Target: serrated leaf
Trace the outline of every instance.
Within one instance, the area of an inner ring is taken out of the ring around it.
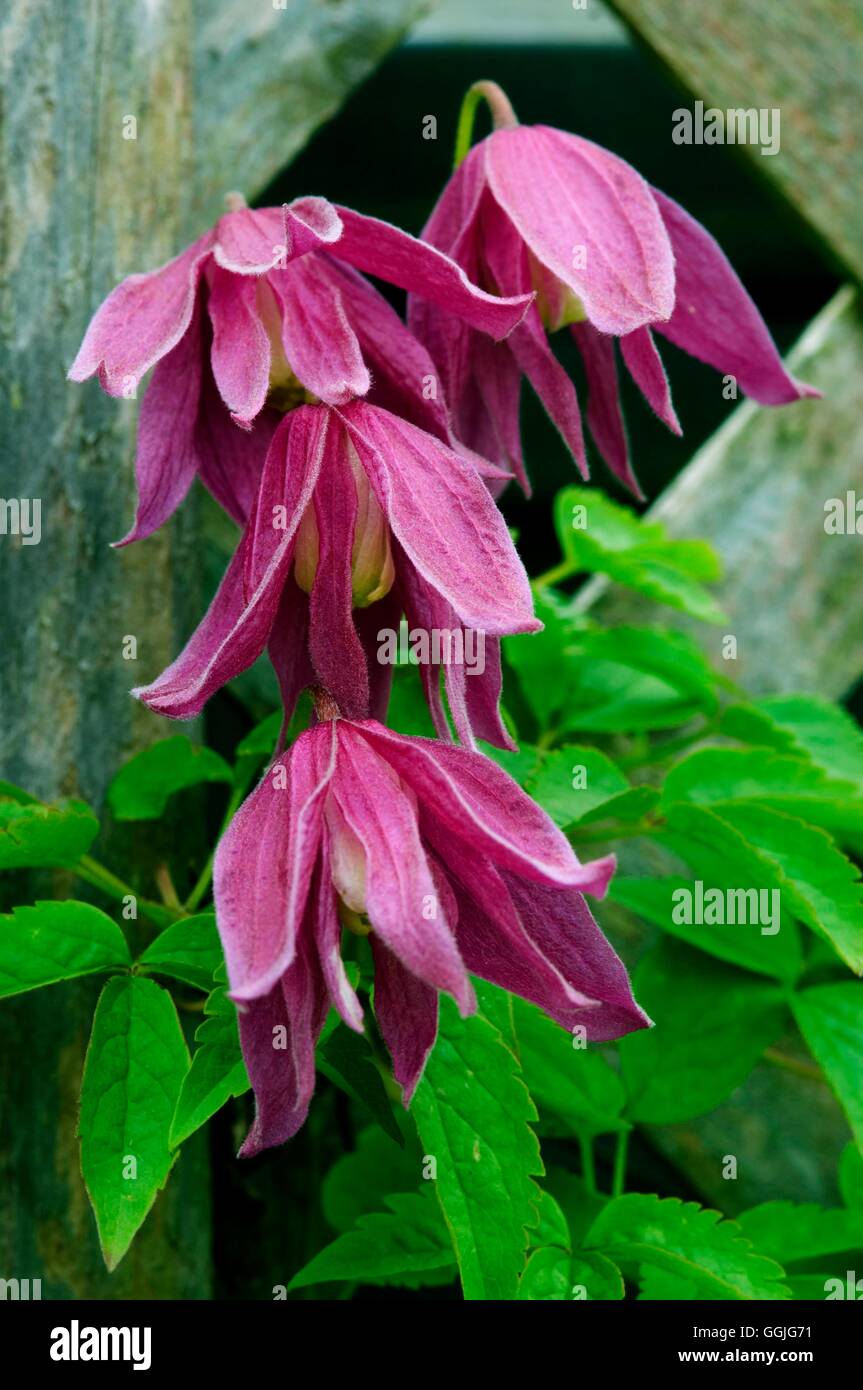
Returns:
[[[784,751],[806,756],[829,776],[852,782],[863,792],[863,731],[844,709],[818,696],[796,695],[778,695],[759,699],[751,704],[730,706],[723,714],[722,731],[745,742],[763,744]]]
[[[322,1209],[329,1224],[338,1232],[348,1231],[355,1226],[359,1217],[383,1207],[386,1197],[394,1193],[412,1192],[422,1183],[423,1165],[417,1144],[400,1147],[377,1126],[370,1126],[359,1133],[355,1150],[340,1157],[326,1174],[321,1189]]]
[[[566,1251],[572,1246],[566,1217],[551,1193],[542,1188],[538,1188],[534,1201],[535,1211],[535,1219],[529,1228],[530,1246],[537,1249],[549,1246],[557,1246]]]
[[[148,946],[139,959],[138,965],[146,968],[147,972],[167,975],[208,992],[213,991],[214,973],[223,959],[214,913],[210,911],[185,918],[169,926]]]
[[[792,1006],[796,1021],[811,1052],[823,1070],[847,1117],[858,1146],[863,1152],[863,1069],[860,1064],[863,1053],[863,985],[855,982],[814,986],[794,996]]]
[[[586,1246],[601,1250],[608,1258],[655,1266],[677,1277],[691,1281],[717,1299],[763,1300],[788,1298],[789,1291],[781,1282],[784,1272],[778,1264],[756,1253],[733,1222],[722,1220],[719,1213],[676,1198],[629,1194],[612,1200],[597,1217],[587,1237]]]
[[[724,858],[727,865],[739,866],[738,888],[772,887],[779,891],[782,908],[828,939],[842,959],[855,971],[863,974],[863,887],[857,869],[839,850],[826,832],[778,811],[748,801],[717,802],[710,807],[680,802],[667,809],[667,830],[656,838],[696,867],[688,847],[694,844],[701,860],[706,849]]]
[[[516,1059],[492,1024],[480,1016],[461,1021],[449,999],[442,999],[439,1037],[411,1106],[425,1153],[437,1159],[436,1191],[454,1242],[465,1299],[514,1299],[527,1245],[526,1229],[534,1218],[535,1185],[532,1176],[542,1172],[538,1143],[529,1123],[536,1116]]]
[[[718,958],[772,978],[792,983],[804,968],[800,934],[795,922],[786,915],[775,935],[763,934],[759,923],[708,923],[684,920],[686,916],[697,916],[696,905],[711,888],[726,889],[734,884],[718,883],[711,877],[698,881],[672,876],[656,879],[640,879],[615,876],[610,883],[608,897],[662,930]],[[733,860],[724,865],[725,877],[734,876]],[[685,902],[692,904],[692,911],[683,912]],[[689,895],[685,900],[680,896],[684,891]]]
[[[291,1281],[289,1288],[295,1289],[314,1284],[345,1281],[400,1283],[400,1277],[430,1271],[455,1269],[453,1251],[446,1225],[432,1194],[401,1193],[386,1197],[387,1212],[377,1212],[360,1216],[355,1229],[340,1236],[316,1255]]]
[[[769,1201],[746,1211],[736,1218],[743,1232],[758,1250],[785,1266],[792,1263],[844,1252],[863,1250],[863,1212],[823,1208],[813,1204],[799,1204],[788,1201]]]
[[[588,1230],[597,1216],[609,1199],[605,1194],[590,1189],[582,1177],[554,1165],[550,1165],[542,1181],[543,1187],[551,1193],[565,1218],[569,1232],[568,1248],[575,1249],[581,1246]]]
[[[68,900],[64,901],[41,901],[32,906],[21,906],[0,918],[0,997],[6,997],[39,987],[113,968],[129,967],[131,958],[126,940],[119,926],[103,912],[90,904]]]
[[[201,783],[217,781],[230,782],[233,775],[229,766],[213,749],[193,745],[186,735],[176,735],[152,744],[134,756],[121,767],[108,788],[108,802],[115,817],[120,820],[156,819],[163,815],[168,799],[176,792]]]
[[[525,1082],[543,1117],[542,1131],[547,1131],[546,1117],[554,1117],[560,1124],[550,1127],[557,1133],[588,1137],[621,1129],[621,1114],[626,1098],[620,1078],[596,1047],[576,1048],[572,1036],[533,1005],[514,997],[513,1005],[519,1057]]]
[[[232,1001],[227,998],[227,983],[220,983],[207,999],[204,1010],[206,1017],[195,1033],[196,1047],[191,1064],[178,1095],[170,1127],[170,1144],[173,1149],[181,1144],[213,1115],[232,1097],[241,1095],[251,1088],[240,1046],[236,1009]],[[219,965],[215,976],[217,980],[226,981],[224,965]]]
[[[96,1217],[101,1245],[109,1270],[119,1263],[166,1181],[174,1159],[168,1140],[171,1117],[190,1060],[171,995],[154,982],[139,977],[125,976],[110,980],[102,992],[95,1012],[82,1083],[79,1125],[82,1173]]]
[[[721,570],[718,557],[706,542],[669,540],[661,524],[642,520],[634,513],[593,490],[570,487],[559,492],[555,500],[555,523],[563,554],[581,571],[605,574],[614,581],[703,621],[718,622],[723,618],[721,610],[699,581],[711,582],[719,579]],[[586,520],[587,525],[574,527],[573,519]]]
[[[404,1145],[404,1137],[393,1112],[393,1108],[367,1039],[340,1023],[319,1043],[316,1062],[318,1070],[361,1105],[368,1115],[400,1146]]]
[[[717,677],[694,640],[686,634],[657,626],[637,627],[628,625],[608,628],[594,628],[579,634],[577,641],[580,652],[586,660],[610,663],[661,680],[682,698],[687,700],[706,714],[711,714],[716,710],[718,702],[716,693]]]
[[[669,771],[663,790],[663,800],[666,805],[676,801],[691,801],[707,805],[724,802],[753,801],[823,828],[841,838],[843,831],[859,838],[863,833],[863,798],[853,782],[832,777],[809,761],[763,749],[708,748],[692,754]]]
[[[82,801],[66,800],[49,805],[30,800],[24,801],[7,797],[0,799],[0,869],[43,867],[71,867],[88,851],[99,830],[99,823],[90,808]]]
[[[655,1024],[653,1029],[624,1037],[620,1045],[622,1073],[630,1099],[627,1114],[636,1121],[653,1124],[673,1124],[693,1118],[718,1106],[744,1081],[763,1052],[783,1031],[785,1017],[782,990],[669,940],[663,940],[646,955],[634,975],[634,994]]]
[[[574,1255],[555,1247],[549,1247],[532,1252],[520,1281],[518,1297],[520,1301],[597,1301],[622,1300],[625,1293],[623,1279],[617,1267],[603,1255],[582,1251]]]
[[[693,1280],[683,1278],[664,1269],[645,1264],[639,1267],[639,1286],[638,1301],[703,1301],[713,1299],[713,1294]]]

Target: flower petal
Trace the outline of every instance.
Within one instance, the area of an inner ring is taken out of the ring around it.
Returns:
[[[214,266],[208,300],[208,312],[212,328],[211,360],[213,375],[221,397],[233,420],[247,428],[264,406],[268,392],[271,353],[269,339],[256,309],[256,282]]]
[[[407,1106],[412,1098],[436,1039],[438,1022],[438,992],[408,971],[382,941],[373,935],[372,946],[375,967],[374,1010],[380,1033],[393,1061],[393,1076],[402,1089],[403,1103]]]
[[[579,297],[590,321],[602,332],[622,334],[671,315],[674,305],[674,261],[669,239],[648,185],[629,164],[590,141],[544,126],[523,126],[495,131],[487,140],[486,168],[489,184],[496,200],[539,261]]]
[[[217,848],[214,869],[214,894],[218,927],[224,951],[232,997],[244,1001],[266,995],[294,959],[311,888],[312,876],[321,843],[323,803],[335,766],[335,743],[332,729],[319,727],[307,732],[268,770],[260,784],[237,811]]]
[[[527,883],[511,874],[504,872],[503,877],[514,905],[527,932],[539,949],[573,987],[595,1001],[601,1001],[601,1007],[589,1006],[566,1022],[567,1027],[585,1025],[588,1041],[609,1041],[651,1024],[650,1020],[634,1000],[627,971],[593,918],[580,892],[555,890],[543,884]]]
[[[595,445],[611,472],[641,500],[644,496],[631,465],[626,431],[620,403],[614,339],[597,331],[590,322],[572,324],[571,332],[583,358],[588,387],[587,420]]]
[[[286,529],[274,531],[272,513],[265,508],[250,522],[208,612],[181,655],[150,685],[131,692],[156,712],[178,718],[190,718],[198,714],[214,691],[252,664],[268,641],[291,564],[297,526],[317,480],[326,433],[327,417],[312,411],[292,421],[289,442],[293,465],[288,470],[280,500],[285,505]],[[267,459],[281,459],[284,434],[278,431]]]
[[[433,817],[498,866],[508,868],[531,880],[576,887],[602,897],[615,865],[613,855],[581,865],[568,842],[544,811],[492,760],[476,752],[424,738],[402,736],[372,721],[363,721],[352,726],[415,792],[421,803],[424,816]]]
[[[432,436],[378,408],[357,401],[341,414],[393,533],[417,572],[450,604],[465,625],[495,634],[535,631],[540,625],[534,617],[530,584],[500,513],[473,466]]]
[[[653,410],[674,434],[681,435],[682,430],[672,403],[669,384],[661,358],[649,328],[645,327],[619,338],[621,354],[634,381]]]
[[[98,370],[103,389],[111,396],[133,395],[145,373],[174,348],[187,331],[193,316],[201,267],[211,248],[212,233],[208,232],[179,255],[155,271],[129,276],[114,289],[93,316],[75,360],[68,374],[70,380],[81,382]]]
[[[410,972],[432,987],[451,992],[464,1016],[474,1008],[473,991],[464,969],[454,939],[439,902],[435,881],[420,840],[414,805],[386,763],[356,731],[365,726],[338,721],[339,756],[332,791],[347,824],[362,845],[366,856],[366,910],[374,931]]]
[[[315,1084],[315,1047],[328,1011],[328,999],[317,961],[304,953],[265,997],[251,1001],[239,1013],[239,1031],[242,1050],[255,1096],[255,1120],[239,1152],[239,1157],[252,1157],[265,1149],[284,1143],[304,1125]]]
[[[363,1010],[359,999],[347,975],[341,953],[342,928],[337,913],[337,900],[331,873],[330,851],[327,837],[325,833],[321,840],[319,879],[317,887],[317,907],[315,919],[315,940],[322,973],[331,1002],[345,1023],[356,1032],[363,1032]]]
[[[348,445],[344,429],[335,419],[328,433],[328,441],[313,499],[318,535],[318,562],[311,594],[309,639],[310,655],[321,684],[333,697],[345,718],[365,718],[369,707],[369,679],[365,651],[354,626],[352,588],[352,551],[358,508],[356,486],[347,453]]]
[[[298,198],[283,206],[283,212],[286,253],[289,258],[297,258],[312,250],[324,251],[339,241],[343,231],[343,224],[334,206],[325,198],[312,196]]]
[[[157,365],[143,398],[139,418],[135,468],[138,498],[134,526],[116,546],[120,547],[151,535],[170,517],[184,499],[195,476],[198,464],[196,428],[201,390],[202,365],[200,311],[196,309],[188,330],[172,350]]]
[[[463,319],[472,326],[498,339],[505,338],[521,320],[531,299],[528,295],[506,300],[489,294],[471,283],[460,266],[432,246],[420,241],[388,223],[339,206],[338,210],[344,224],[344,232],[333,253],[361,270],[422,296]]]
[[[268,281],[280,305],[282,318],[282,340],[286,357],[295,375],[306,389],[328,404],[339,405],[367,392],[371,381],[356,335],[348,319],[339,290],[320,268],[318,257],[295,260],[286,269],[271,271]]]
[[[666,323],[656,323],[657,330],[683,350],[725,374],[733,375],[744,392],[763,405],[785,404],[802,397],[822,395],[817,389],[795,380],[786,371],[762,317],[715,239],[672,199],[654,189],[654,196],[666,226],[677,261],[677,292],[673,315]]]
[[[260,276],[275,266],[284,264],[288,253],[285,242],[285,221],[283,208],[270,207],[261,209],[243,208],[225,213],[217,222],[213,252],[214,258],[218,265],[235,275]]]
[[[349,321],[355,326],[363,357],[371,373],[374,403],[397,414],[446,441],[449,436],[449,421],[442,391],[427,395],[430,381],[436,389],[437,375],[435,366],[426,350],[387,301],[361,273],[331,257],[319,257],[320,270],[340,292]]]

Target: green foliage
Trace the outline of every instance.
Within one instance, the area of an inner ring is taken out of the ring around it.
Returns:
[[[223,960],[214,912],[205,912],[179,921],[166,928],[141,955],[138,965],[149,973],[166,975],[209,993],[213,986],[215,972]]]
[[[340,1023],[319,1044],[317,1056],[317,1068],[347,1094],[357,1101],[394,1141],[401,1146],[404,1140],[372,1051],[366,1038],[356,1033]]]
[[[410,1282],[410,1276],[426,1271],[454,1270],[452,1247],[442,1214],[432,1194],[402,1193],[384,1199],[390,1211],[359,1216],[355,1229],[340,1236],[317,1255],[293,1279],[289,1287],[295,1289],[312,1284],[348,1280],[374,1284]]]
[[[132,962],[128,946],[121,930],[106,914],[89,904],[68,900],[62,902],[44,901],[14,909],[11,915],[0,917],[0,997],[5,997],[57,982],[114,968],[128,967]]]
[[[206,1017],[195,1033],[196,1047],[191,1064],[182,1081],[170,1122],[170,1144],[174,1149],[181,1144],[224,1105],[229,1098],[239,1096],[249,1089],[250,1084],[240,1048],[235,1005],[227,998],[225,968],[221,965],[216,972],[216,980],[221,981],[208,997],[204,1011]]]
[[[158,819],[164,812],[168,799],[175,793],[189,787],[213,781],[230,782],[232,777],[231,769],[219,755],[209,748],[194,746],[186,735],[177,735],[152,744],[126,762],[111,782],[108,792],[108,801],[114,816],[119,820]]]
[[[449,1000],[442,1001],[440,1035],[411,1106],[425,1153],[437,1160],[436,1190],[455,1249],[465,1299],[514,1299],[527,1245],[527,1228],[535,1219],[533,1177],[542,1172],[538,1143],[529,1123],[536,1115],[516,1059],[496,1028],[480,1015],[461,1021]]]
[[[803,1036],[845,1111],[858,1147],[863,1151],[863,1072],[860,1061],[863,1044],[863,988],[855,983],[837,983],[816,986],[795,996],[792,1001],[794,1015]]]
[[[174,1106],[190,1061],[176,1011],[170,995],[153,981],[126,976],[110,980],[99,998],[87,1053],[81,1092],[80,1123],[82,1172],[95,1214],[107,1267],[113,1270],[123,1257],[168,1176],[174,1157],[168,1140]]]
[[[72,866],[87,852],[99,831],[98,821],[85,803],[77,800],[64,800],[48,805],[29,799],[23,800],[16,788],[13,795],[0,793],[0,869]]]

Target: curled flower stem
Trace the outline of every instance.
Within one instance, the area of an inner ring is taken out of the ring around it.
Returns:
[[[454,162],[454,168],[458,168],[470,150],[476,111],[480,101],[485,99],[491,111],[495,130],[516,126],[518,122],[510,102],[498,84],[488,80],[482,80],[472,85],[466,94],[462,104],[457,127]]]
[[[793,1058],[773,1047],[768,1047],[762,1055],[763,1060],[794,1075],[827,1084],[824,1074],[818,1066]]]

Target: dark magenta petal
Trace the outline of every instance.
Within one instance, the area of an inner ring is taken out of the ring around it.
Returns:
[[[374,1012],[382,1038],[392,1058],[394,1078],[402,1088],[404,1105],[409,1105],[436,1039],[438,1022],[438,992],[405,968],[384,942],[373,936],[372,945],[375,968],[374,997]]]

